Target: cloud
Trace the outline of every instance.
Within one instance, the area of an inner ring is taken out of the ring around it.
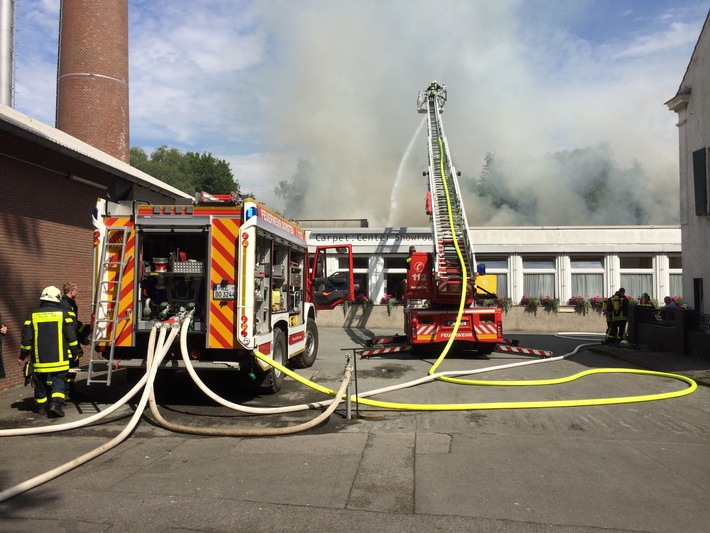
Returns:
[[[687,63],[692,42],[676,39],[678,32],[671,21],[660,31],[643,36],[635,33],[627,44],[618,36],[613,47],[592,43],[556,25],[554,10],[531,26],[524,17],[521,2],[487,3],[445,3],[433,16],[426,3],[396,2],[321,3],[299,2],[296,7],[287,2],[261,15],[272,35],[274,52],[258,74],[264,85],[272,86],[264,112],[270,135],[286,150],[311,160],[313,172],[305,208],[328,217],[348,210],[352,216],[370,218],[374,226],[386,223],[392,208],[390,193],[406,147],[419,122],[414,110],[415,94],[433,79],[446,83],[450,94],[443,118],[454,163],[464,174],[478,175],[488,151],[505,158],[542,158],[545,154],[608,143],[621,166],[639,160],[653,179],[664,179],[670,193],[677,187],[677,136],[674,116],[662,104],[673,95]],[[423,138],[405,166],[409,179],[402,183],[398,198],[410,198],[407,210],[397,205],[403,224],[428,225],[422,206],[426,187],[420,172],[426,169],[426,146]],[[657,50],[641,50],[640,43],[663,41]],[[574,194],[572,180],[556,184]]]
[[[649,180],[640,188],[673,195],[677,189],[677,118],[662,104],[676,93],[708,8],[689,0],[672,9],[652,3],[642,10],[623,2],[530,3],[519,0],[500,2],[443,0],[435,5],[423,0],[337,2],[272,0],[235,2],[227,0],[154,2],[147,0],[130,0],[131,143],[146,149],[163,144],[227,159],[244,191],[278,205],[273,188],[296,175],[307,188],[300,213],[289,214],[306,218],[368,218],[371,225],[429,225],[423,207],[427,184],[421,173],[427,168],[426,134],[414,135],[423,120],[416,110],[416,95],[434,79],[447,84],[450,96],[443,117],[452,157],[464,177],[478,177],[489,151],[513,169],[515,161],[544,161],[548,154],[606,145],[622,171],[639,162]],[[58,1],[28,1],[17,4],[22,15],[18,31],[37,37],[36,46],[18,48],[18,102],[20,110],[53,123],[56,37]],[[487,221],[521,220],[507,207],[493,213],[466,197],[469,222],[485,211]],[[574,204],[575,178],[562,170],[553,185]],[[526,181],[545,177],[536,163],[519,176],[521,194]]]

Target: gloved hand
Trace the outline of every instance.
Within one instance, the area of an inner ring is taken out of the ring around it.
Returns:
[[[23,370],[24,380],[24,385],[26,386],[31,383],[33,374],[34,374],[33,367],[33,366],[29,360],[24,362]]]

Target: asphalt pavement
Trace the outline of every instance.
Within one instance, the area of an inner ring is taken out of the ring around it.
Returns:
[[[466,378],[482,381],[557,381],[541,386],[462,385],[432,381],[371,397],[389,405],[351,405],[350,419],[344,402],[326,421],[313,428],[288,435],[270,437],[269,432],[296,427],[313,419],[323,408],[265,415],[237,412],[206,398],[185,372],[160,377],[154,389],[160,415],[173,424],[226,435],[207,436],[166,429],[149,409],[142,413],[138,425],[116,446],[83,464],[0,503],[0,532],[68,531],[249,532],[351,531],[356,532],[468,531],[579,532],[616,531],[653,532],[706,531],[710,520],[710,359],[649,352],[632,347],[605,346],[588,337],[564,338],[550,335],[510,334],[522,345],[573,356],[549,362],[532,357],[497,352],[484,359],[464,354],[447,356],[438,371],[477,371]],[[81,395],[66,405],[66,418],[52,421],[33,413],[30,387],[0,391],[0,491],[16,490],[29,480],[105,445],[127,427],[139,404],[139,396],[93,424],[60,432],[7,437],[7,431],[72,423],[106,411],[132,388],[119,374],[110,388],[77,382]],[[365,396],[374,390],[425,378],[435,359],[404,354],[349,360],[358,372],[350,391]],[[300,377],[336,391],[353,348],[360,347],[367,337],[397,332],[321,328],[319,356],[313,367],[297,371]],[[330,397],[288,377],[280,393],[264,397],[231,374],[200,374],[208,386],[229,401],[260,409],[314,404]],[[624,373],[628,369],[643,369],[691,377],[700,386],[689,395],[689,384],[669,376]],[[566,377],[601,368],[611,371],[570,381]],[[530,407],[553,402],[578,402],[573,407]],[[249,437],[236,435],[241,429],[263,434]]]

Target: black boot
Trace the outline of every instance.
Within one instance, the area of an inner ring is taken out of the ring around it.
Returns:
[[[61,405],[56,405],[56,404],[50,406],[48,413],[49,418],[60,418],[65,416],[65,414]]]

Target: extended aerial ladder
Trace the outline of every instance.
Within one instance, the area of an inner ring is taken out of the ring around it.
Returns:
[[[426,91],[420,92],[418,100],[418,113],[427,114],[429,167],[428,175],[429,187],[427,198],[427,213],[431,218],[435,258],[433,266],[435,291],[441,297],[453,296],[460,298],[461,291],[464,287],[472,300],[475,275],[475,255],[469,232],[469,228],[462,202],[455,168],[452,161],[441,118],[447,95],[445,87],[433,82]],[[466,280],[463,279],[464,269],[457,251],[457,244],[465,266]]]
[[[496,296],[476,285],[477,276],[485,275],[485,265],[477,264],[457,178],[459,174],[453,165],[441,117],[447,98],[446,87],[433,81],[426,90],[419,93],[417,104],[418,112],[426,115],[428,127],[428,189],[426,201],[426,211],[430,218],[434,246],[432,252],[413,251],[409,259],[404,320],[405,334],[371,339],[367,348],[357,351],[361,357],[381,356],[403,351],[415,351],[421,353],[436,353],[449,343],[452,338],[457,347],[483,355],[491,353],[496,348],[525,355],[550,356],[551,352],[517,347],[517,342],[502,338],[502,308],[477,305],[476,291],[480,290],[491,296]]]

